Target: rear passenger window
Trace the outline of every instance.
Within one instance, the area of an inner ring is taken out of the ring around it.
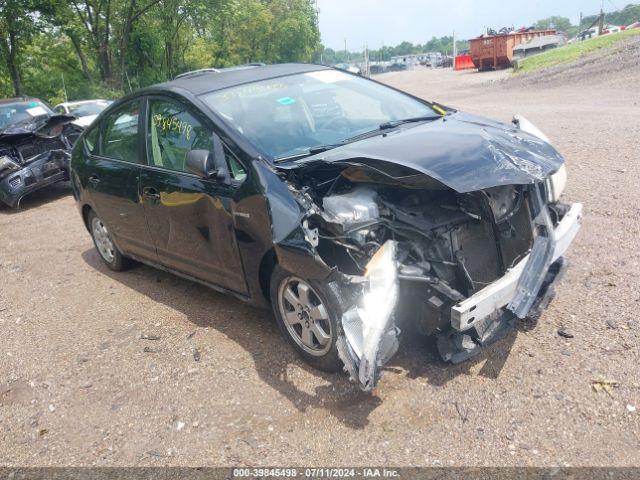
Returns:
[[[133,101],[115,111],[106,117],[102,123],[102,135],[99,144],[99,151],[96,153],[102,156],[134,163],[141,163],[138,154],[138,134],[139,112],[139,101]]]

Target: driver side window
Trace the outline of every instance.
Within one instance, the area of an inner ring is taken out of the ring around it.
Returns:
[[[213,147],[210,131],[188,111],[184,106],[172,101],[156,99],[150,99],[148,125],[149,125],[148,148],[152,165],[175,171],[186,172],[185,163],[187,154],[190,150],[201,149],[212,151]]]
[[[212,131],[188,111],[187,107],[173,100],[157,99],[152,98],[149,100],[148,119],[149,134],[147,137],[150,165],[180,172],[187,172],[186,165],[186,156],[189,151],[199,149],[213,151]],[[232,177],[237,180],[243,180],[246,174],[242,165],[225,149],[226,157]]]

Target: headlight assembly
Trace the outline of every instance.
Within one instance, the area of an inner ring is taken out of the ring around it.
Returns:
[[[557,172],[548,177],[546,181],[547,197],[548,202],[554,203],[558,201],[565,189],[567,180],[567,174],[566,169],[564,163]]]
[[[558,201],[565,189],[567,180],[567,174],[565,165],[563,164],[557,172],[548,177],[546,181],[547,198],[547,202],[554,203]],[[520,115],[515,115],[513,121],[521,130],[550,144],[549,138],[538,128],[534,124],[524,117]]]

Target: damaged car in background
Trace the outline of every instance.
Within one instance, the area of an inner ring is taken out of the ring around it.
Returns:
[[[326,371],[346,370],[365,392],[376,386],[383,367],[398,350],[404,330],[435,337],[442,360],[461,363],[515,327],[516,322],[543,309],[564,266],[563,256],[580,228],[582,206],[561,201],[567,178],[563,159],[542,132],[520,115],[507,125],[429,102],[373,81],[323,66],[291,64],[199,71],[137,93],[111,106],[77,143],[71,162],[72,182],[80,213],[106,266],[119,271],[136,259],[272,309],[282,333],[309,364]]]
[[[43,102],[34,98],[15,98],[0,100],[0,201],[12,208],[18,208],[22,199],[29,194],[59,181],[68,180],[68,169],[71,150],[75,141],[83,131],[83,127],[77,124],[75,117],[67,115],[57,115]]]

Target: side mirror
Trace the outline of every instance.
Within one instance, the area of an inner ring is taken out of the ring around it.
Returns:
[[[192,150],[187,153],[185,164],[187,171],[206,179],[214,179],[225,184],[230,184],[230,176],[223,148],[222,142],[218,136],[213,134],[213,141],[214,151],[202,150]]]
[[[213,159],[213,154],[207,150],[192,150],[187,153],[185,165],[187,171],[204,178],[209,178],[215,174],[215,171]]]

